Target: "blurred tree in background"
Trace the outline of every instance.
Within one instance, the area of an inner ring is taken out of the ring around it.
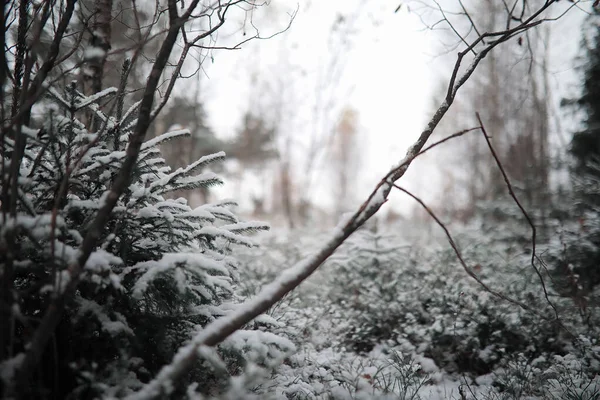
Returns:
[[[563,251],[556,256],[558,263],[555,273],[560,279],[562,291],[571,296],[581,297],[586,295],[596,286],[600,284],[600,112],[600,32],[599,21],[600,13],[596,8],[586,20],[582,33],[583,65],[581,69],[582,86],[580,99],[563,102],[583,113],[581,122],[583,128],[573,134],[569,151],[574,160],[571,170],[574,191],[572,200],[566,208],[564,204],[564,198],[558,199],[557,209],[565,212],[564,219],[577,222],[575,224],[564,222],[565,228],[562,233]]]
[[[342,111],[330,145],[332,157],[331,163],[334,176],[334,198],[336,198],[336,207],[335,214],[340,217],[344,212],[348,212],[354,204],[356,200],[355,189],[358,184],[358,175],[360,168],[362,159],[361,155],[364,150],[361,146],[364,142],[360,136],[359,128],[359,116],[357,111],[348,107]]]
[[[589,17],[587,23],[588,27],[584,31],[584,38],[582,42],[585,60],[582,73],[583,82],[581,97],[575,104],[583,109],[585,116],[583,122],[584,129],[574,134],[572,140],[570,150],[576,161],[574,171],[575,175],[594,174],[598,174],[598,169],[592,166],[600,161],[600,27],[598,23],[600,16],[600,12],[594,10],[594,16]],[[599,198],[594,202],[600,202]]]
[[[524,34],[510,42],[503,53],[490,53],[482,63],[480,72],[465,86],[463,95],[448,113],[437,132],[438,138],[478,125],[474,112],[479,112],[496,150],[517,193],[526,206],[542,210],[550,206],[549,187],[550,160],[549,137],[551,133],[551,89],[548,82],[549,29],[541,28]],[[478,202],[498,199],[507,194],[505,183],[482,135],[474,133],[447,145],[447,150],[437,150],[446,163],[441,164],[445,192],[451,191],[450,199],[439,205],[451,216],[466,221],[476,216]],[[506,28],[507,23],[504,5],[500,2],[484,1],[464,4],[472,20],[465,21],[449,14],[445,15],[444,25],[451,27],[466,38],[475,34],[474,29],[480,32],[494,32]],[[445,95],[444,82],[435,93],[435,101]],[[528,6],[517,1],[515,14],[521,13],[520,8]],[[453,30],[449,30],[452,39],[460,42]],[[458,166],[448,169],[448,163]]]

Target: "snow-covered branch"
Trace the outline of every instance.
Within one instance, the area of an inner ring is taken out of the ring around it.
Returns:
[[[312,255],[286,270],[274,281],[262,289],[257,296],[244,304],[232,313],[217,320],[207,326],[186,346],[180,349],[170,364],[164,367],[156,377],[138,393],[129,397],[129,400],[155,398],[160,396],[171,387],[172,383],[185,373],[196,361],[200,349],[204,346],[215,346],[256,317],[265,312],[308,277],[354,232],[375,214],[387,200],[389,194],[395,182],[403,176],[413,161],[421,154],[425,144],[451,106],[459,90],[470,78],[480,63],[494,48],[512,38],[515,34],[524,32],[542,23],[541,15],[556,1],[548,0],[527,18],[523,18],[520,24],[501,32],[484,32],[459,52],[449,84],[446,97],[438,108],[417,140],[409,149],[404,158],[383,177],[366,200],[350,217],[342,221],[331,233],[327,241]],[[478,51],[468,66],[461,72],[462,60],[478,46]],[[484,39],[491,39],[487,43]]]

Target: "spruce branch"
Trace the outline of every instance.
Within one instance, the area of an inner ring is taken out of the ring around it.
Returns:
[[[49,304],[29,343],[26,344],[26,351],[15,360],[16,372],[15,379],[4,389],[7,396],[24,394],[48,344],[64,314],[66,305],[72,298],[82,278],[90,256],[96,249],[103,232],[112,216],[117,212],[117,203],[130,185],[142,153],[146,157],[154,157],[160,141],[183,133],[172,133],[158,140],[149,142],[144,141],[148,128],[159,110],[153,108],[155,94],[172,52],[187,22],[195,18],[194,12],[201,0],[194,0],[185,6],[181,16],[178,15],[178,4],[176,0],[169,0],[167,8],[169,26],[146,83],[141,101],[123,114],[122,102],[127,76],[141,51],[141,47],[150,34],[150,27],[131,60],[124,68],[120,87],[117,93],[117,100],[112,106],[117,108],[118,119],[109,116],[112,112],[105,116],[94,103],[94,98],[80,96],[85,103],[79,104],[91,110],[103,123],[101,131],[115,129],[115,147],[123,142],[124,136],[119,135],[119,129],[129,130],[133,128],[125,152],[115,151],[117,158],[113,158],[103,150],[94,148],[101,135],[97,133],[73,162],[69,159],[68,171],[62,182],[59,199],[63,197],[69,177],[80,165],[84,157],[87,163],[90,150],[107,160],[121,164],[114,175],[108,189],[104,193],[97,208],[85,203],[83,210],[95,210],[86,229],[86,235],[81,238],[75,261],[66,265],[66,269],[61,271],[62,285],[51,294]],[[218,153],[199,160],[188,168],[175,171],[166,185],[166,190],[182,189],[219,183],[219,179],[210,174],[186,176],[209,163],[223,158],[225,153]],[[45,78],[56,64],[57,55],[50,52],[46,63],[41,67],[43,75],[35,75],[27,93],[20,109],[4,127],[11,127],[14,122],[30,116],[22,107],[30,107],[49,86]],[[221,219],[230,223],[238,223],[237,218],[225,208],[225,204],[203,208],[207,211],[189,218]],[[220,236],[248,245],[253,245],[234,232],[224,229]],[[87,173],[102,166],[102,162],[94,162],[84,168]],[[62,29],[64,20],[67,25],[73,11],[68,15],[62,15],[57,32]],[[225,23],[225,12],[219,12],[220,24],[208,34],[213,33]],[[244,2],[240,0],[218,4],[220,9]],[[53,208],[52,226],[57,224],[57,206]],[[154,162],[153,167],[164,172],[169,169]],[[53,42],[60,43],[64,34],[59,34]],[[156,193],[150,193],[150,197],[157,201]],[[76,176],[81,176],[83,170],[79,170]],[[182,230],[187,221],[181,221]],[[28,71],[26,58],[24,70]],[[96,96],[106,95],[106,90]],[[81,206],[87,200],[78,202]],[[170,223],[164,226],[170,229]],[[125,203],[130,203],[127,197]],[[124,212],[119,208],[118,213]]]
[[[118,200],[129,184],[144,138],[151,121],[150,117],[155,91],[172,50],[175,44],[181,27],[187,20],[178,17],[176,4],[174,0],[169,0],[169,10],[170,28],[161,47],[146,84],[139,111],[136,128],[130,139],[126,154],[126,158],[111,187],[105,197],[104,203],[95,216],[81,245],[78,260],[67,268],[69,280],[64,291],[55,295],[47,309],[41,322],[34,334],[24,358],[18,370],[14,386],[8,389],[8,393],[22,391],[28,384],[29,380],[41,358],[43,352],[58,323],[63,315],[66,302],[73,294],[78,284],[85,265],[90,255],[96,246],[102,230]],[[190,6],[191,10],[196,6],[199,0],[195,0]],[[75,3],[71,0],[68,4]]]

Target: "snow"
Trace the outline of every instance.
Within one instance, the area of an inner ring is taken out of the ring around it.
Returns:
[[[223,161],[226,156],[225,152],[221,151],[216,153],[204,156],[199,159],[185,168],[186,172],[189,172],[195,169],[204,167],[207,165],[217,161]]]
[[[106,270],[110,270],[112,265],[122,265],[123,261],[118,257],[107,251],[103,249],[98,249],[91,253],[87,260],[83,269],[91,272],[98,273]]]
[[[359,214],[357,220],[361,221],[365,218],[371,213],[375,210],[379,209],[387,200],[387,197],[389,193],[391,186],[389,183],[385,182],[378,187],[368,201],[365,207],[363,212]]]
[[[145,271],[133,286],[132,296],[137,299],[141,299],[149,284],[159,275],[168,271],[173,271],[182,268],[202,276],[204,283],[208,286],[218,286],[230,291],[230,282],[227,278],[206,274],[215,272],[228,276],[230,271],[221,262],[197,253],[165,253],[160,260],[142,262],[135,265],[132,269],[137,270]],[[177,279],[184,280],[188,280],[181,273],[177,273]],[[178,282],[178,287],[185,289],[186,285],[182,282]]]
[[[140,100],[136,102],[123,114],[121,121],[118,121],[122,124],[131,118],[136,112],[141,104],[141,100]],[[123,138],[126,139],[128,138]]]
[[[269,230],[269,225],[264,222],[258,221],[246,221],[244,222],[239,222],[234,224],[230,224],[221,226],[221,228],[235,233],[242,233],[251,232],[259,230]]]
[[[184,271],[180,268],[175,268],[174,273],[174,277],[178,291],[181,293],[185,293],[185,292],[187,285],[187,278]]]
[[[493,353],[495,349],[496,345],[490,345],[485,348],[479,352],[479,355],[478,355],[480,359],[486,362],[492,360],[493,358]]]
[[[128,400],[145,399],[151,397],[160,392],[162,388],[167,388],[171,383],[173,376],[178,373],[184,361],[193,358],[199,347],[204,345],[204,341],[208,338],[219,333],[234,321],[244,320],[246,315],[253,314],[264,307],[274,303],[278,298],[277,294],[284,288],[304,275],[309,275],[313,267],[328,249],[337,247],[341,242],[342,238],[338,233],[334,233],[320,249],[311,256],[299,262],[282,273],[271,283],[265,286],[256,296],[242,304],[231,313],[210,323],[186,345],[178,350],[170,364],[163,366],[155,378],[136,393],[126,398]]]
[[[233,213],[225,208],[221,206],[210,205],[202,205],[196,209],[207,211],[212,215],[217,218],[225,221],[237,223],[238,221],[237,216]]]
[[[212,367],[218,370],[226,372],[227,368],[226,364],[222,361],[220,357],[216,351],[215,348],[207,346],[200,346],[198,349],[198,356],[206,360],[210,363]]]
[[[104,97],[117,93],[118,89],[113,87],[109,87],[98,92],[90,96],[88,96],[82,99],[78,99],[76,103],[76,108],[80,109],[91,105],[95,103]]]
[[[54,285],[54,290],[56,293],[63,294],[66,289],[68,285],[71,280],[71,275],[69,271],[70,270],[60,270],[56,275],[56,277]]]
[[[104,169],[108,166],[116,167],[124,159],[126,155],[126,151],[113,151],[106,155],[98,155],[103,153],[106,154],[106,150],[101,150],[96,154],[88,154],[88,157],[93,157],[93,162],[89,165],[84,168],[82,168],[76,172],[75,176],[83,176],[88,175],[92,173],[97,169]],[[105,171],[108,174],[107,177],[110,177],[111,172],[110,168]]]
[[[159,145],[169,140],[179,137],[183,137],[191,135],[189,129],[181,129],[162,134],[158,136],[143,143],[142,148],[141,146],[141,151],[144,151],[148,149]]]
[[[424,372],[432,374],[433,373],[439,372],[439,369],[435,363],[431,358],[429,358],[419,355],[418,355],[414,357],[415,361],[419,364],[421,368]]]
[[[173,176],[177,176],[177,180],[170,182],[173,187],[185,186],[190,187],[198,187],[205,186],[220,185],[224,182],[215,174],[211,172],[206,172],[199,175],[194,176],[180,177],[182,171],[177,170]],[[172,191],[173,189],[169,187],[168,189],[160,190],[156,191],[159,193],[167,192],[168,191]]]
[[[6,232],[20,228],[25,230],[35,237],[40,239],[44,239],[50,236],[52,221],[53,218],[51,213],[44,214],[33,216],[22,214],[17,215],[16,218],[7,218],[2,227],[0,227],[2,234],[6,234]],[[65,225],[63,217],[58,216],[55,221],[55,226],[57,230],[63,228]]]
[[[37,139],[40,131],[40,129],[33,129],[24,125],[22,126],[21,127],[21,133],[33,139]]]
[[[102,48],[89,46],[84,51],[83,57],[84,61],[102,58],[106,55],[106,51]]]
[[[52,97],[60,103],[64,109],[69,109],[70,107],[70,102],[63,98],[62,96],[54,87],[48,86],[47,89],[48,93],[52,95]],[[57,113],[60,109],[54,104],[49,107],[51,107],[57,112],[53,112],[53,114],[61,115]]]
[[[211,222],[213,222],[215,219],[214,215],[207,210],[201,207],[198,207],[181,215],[184,217],[188,217],[186,216],[197,218]]]
[[[223,182],[217,175],[211,172],[207,172],[194,176],[184,176],[185,172],[184,168],[180,168],[172,173],[164,176],[150,184],[148,190],[153,193],[158,194],[166,193],[185,186],[196,187],[211,185],[222,184]]]
[[[255,322],[269,325],[278,326],[283,326],[282,324],[272,317],[266,314],[261,314],[254,319]]]
[[[17,370],[25,359],[25,353],[19,353],[15,356],[7,359],[0,364],[0,377],[3,382],[12,382],[15,374]]]
[[[114,313],[116,320],[112,320],[106,313],[102,306],[93,301],[78,297],[77,302],[81,305],[78,311],[78,315],[81,317],[90,312],[96,317],[101,324],[102,330],[108,333],[112,336],[115,337],[121,334],[134,335],[133,330],[128,325],[124,316],[118,313]]]
[[[259,359],[270,360],[278,365],[290,352],[295,352],[296,348],[294,344],[289,340],[280,336],[274,334],[270,332],[265,332],[257,330],[238,330],[227,338],[221,345],[241,351],[250,348],[251,355],[251,359]]]
[[[206,317],[211,320],[216,316],[221,316],[226,314],[221,306],[219,307],[211,305],[199,305],[201,306],[196,306],[192,308],[191,312],[195,315],[201,315]],[[204,298],[211,298],[211,295],[207,292],[206,295],[203,295]],[[202,289],[206,290],[205,288]]]
[[[214,226],[205,226],[195,233],[196,237],[205,235],[210,237],[214,236],[223,238],[234,243],[244,245],[250,247],[258,246],[256,245],[258,244],[249,238],[232,232],[228,230],[223,227],[219,228]]]
[[[89,210],[96,210],[99,208],[99,204],[97,201],[91,200],[70,200],[68,206],[68,208],[80,209]]]

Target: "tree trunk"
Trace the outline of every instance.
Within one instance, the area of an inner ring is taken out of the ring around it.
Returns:
[[[87,54],[84,55],[86,63],[84,68],[85,94],[89,95],[100,92],[102,89],[103,73],[108,53],[111,48],[111,28],[113,0],[97,0],[93,22],[91,29],[91,36],[88,49],[86,49]]]

